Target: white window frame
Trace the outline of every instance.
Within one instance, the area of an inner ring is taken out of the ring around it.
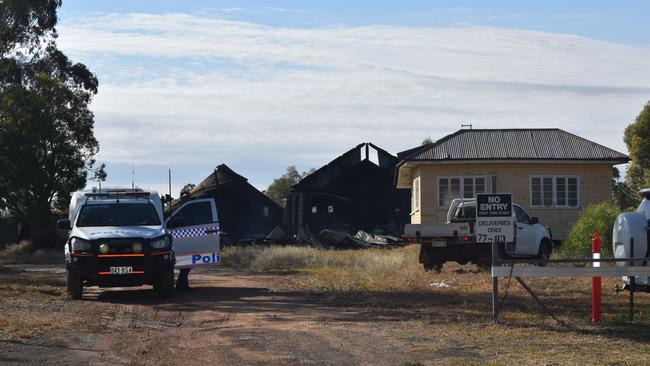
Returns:
[[[580,180],[580,176],[572,175],[535,175],[529,177],[529,206],[532,208],[558,208],[573,209],[580,208],[580,197],[581,199],[580,190],[581,183]],[[543,190],[543,178],[552,178],[552,205],[548,206],[544,205]],[[564,178],[566,187],[565,192],[565,205],[557,205],[557,178]],[[541,205],[533,205],[533,196],[532,181],[535,177],[540,179],[541,195]],[[568,180],[575,177],[576,181],[576,206],[569,206],[569,197]]]
[[[488,193],[488,183],[487,176],[477,175],[475,176],[471,175],[466,176],[442,176],[436,177],[436,182],[437,186],[435,199],[437,207],[443,209],[448,209],[451,201],[445,205],[440,205],[440,180],[447,180],[447,188],[449,193],[451,189],[451,179],[460,179],[459,196],[458,198],[464,198],[465,179],[472,179],[472,188],[474,193],[473,198],[477,197],[476,196],[476,179],[483,179],[483,193]]]
[[[421,177],[419,176],[413,179],[412,191],[411,204],[411,213],[414,213],[420,211],[421,207]]]

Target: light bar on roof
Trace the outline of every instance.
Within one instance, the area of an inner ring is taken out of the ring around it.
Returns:
[[[87,197],[98,198],[109,198],[132,197],[149,197],[151,192],[133,191],[113,191],[111,192],[97,192],[87,193],[83,194]]]

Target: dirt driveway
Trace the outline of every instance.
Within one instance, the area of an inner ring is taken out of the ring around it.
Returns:
[[[396,365],[408,363],[432,364],[440,356],[422,346],[427,337],[414,337],[412,332],[403,332],[404,322],[397,319],[368,315],[367,309],[348,306],[320,295],[312,295],[292,290],[289,276],[252,275],[223,269],[216,271],[197,271],[190,276],[195,292],[178,294],[170,301],[155,300],[152,291],[145,288],[100,290],[95,288],[88,289],[82,301],[71,301],[59,296],[38,305],[26,298],[15,298],[9,305],[25,311],[26,316],[35,313],[42,317],[53,319],[59,326],[25,340],[0,342],[0,363],[93,364],[137,364],[156,365],[171,364],[268,365],[305,364],[328,365]],[[55,281],[63,281],[63,271],[57,267],[25,267],[29,271],[45,271]]]
[[[190,277],[195,292],[178,294],[172,300],[158,300],[149,288],[99,290],[91,287],[80,301],[68,300],[64,294],[64,270],[55,266],[26,266],[23,273],[0,268],[0,364],[67,365],[71,364],[138,365],[454,365],[480,364],[501,365],[649,364],[650,340],[648,336],[650,297],[639,293],[637,316],[634,322],[622,320],[626,315],[626,296],[606,291],[603,302],[606,321],[602,325],[590,326],[590,279],[545,280],[529,281],[544,299],[571,326],[562,326],[543,316],[522,288],[510,287],[506,310],[497,326],[490,319],[490,278],[487,273],[452,267],[440,274],[430,274],[433,284],[444,282],[448,287],[431,287],[426,291],[358,292],[340,291],[336,292],[310,291],[308,273],[275,275],[240,272],[229,269],[193,271]],[[606,279],[603,288],[612,288],[616,279]]]

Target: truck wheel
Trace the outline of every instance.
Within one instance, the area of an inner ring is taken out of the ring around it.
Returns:
[[[547,262],[550,258],[550,257],[552,250],[552,246],[551,242],[547,239],[543,239],[540,244],[538,258],[544,260],[544,262]],[[540,266],[544,266],[547,264],[545,263],[541,263]]]
[[[173,293],[174,287],[174,270],[172,266],[170,266],[161,272],[158,278],[153,285],[155,291],[160,297],[165,298],[171,297]]]
[[[73,299],[81,299],[83,291],[83,285],[79,271],[72,268],[67,268],[67,292],[69,297]]]
[[[505,249],[505,243],[498,243],[497,246],[497,251],[500,259],[511,259],[510,255],[508,255]],[[492,256],[490,254],[490,261]]]

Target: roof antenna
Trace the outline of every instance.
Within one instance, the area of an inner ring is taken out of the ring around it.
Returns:
[[[132,177],[132,191],[135,191],[134,179],[135,171],[135,151],[133,154]]]
[[[461,128],[469,127],[470,131],[472,129],[473,125],[471,124],[461,124],[461,126],[460,124]]]

